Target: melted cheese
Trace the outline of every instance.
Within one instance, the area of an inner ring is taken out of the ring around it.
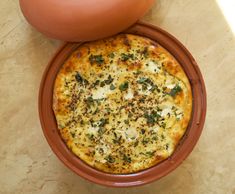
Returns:
[[[124,97],[126,100],[131,99],[134,97],[132,89],[129,88],[128,91],[124,96]]]
[[[152,73],[159,73],[160,71],[160,70],[156,63],[150,60],[151,61],[147,61],[145,69],[145,71],[148,71]]]
[[[108,94],[112,93],[111,92],[108,86],[104,86],[106,87],[100,87],[96,90],[93,90],[92,93],[92,97],[95,99],[99,99],[106,98]]]
[[[61,136],[73,153],[89,165],[102,171],[117,174],[136,172],[150,167],[157,164],[171,155],[186,130],[190,118],[192,106],[192,101],[190,85],[184,72],[177,62],[165,49],[146,38],[133,35],[119,35],[112,38],[86,43],[80,46],[71,55],[65,63],[58,74],[55,82],[54,93],[53,108]]]

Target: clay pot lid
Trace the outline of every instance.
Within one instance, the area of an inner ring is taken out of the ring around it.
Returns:
[[[52,38],[67,41],[77,42],[82,41],[88,41],[102,38],[110,36],[120,32],[126,29],[132,25],[146,13],[153,4],[155,0],[142,0],[138,1],[134,0],[71,0],[68,1],[64,0],[20,0],[21,9],[25,17],[31,25],[44,34]]]
[[[122,33],[128,33],[140,35],[147,37],[155,41],[165,48],[176,58],[183,68],[190,82],[193,96],[193,109],[191,119],[185,135],[184,135],[172,156],[160,163],[148,169],[136,173],[121,175],[110,174],[102,172],[91,167],[86,164],[72,153],[66,146],[59,134],[54,114],[52,108],[52,102],[54,81],[61,66],[67,58],[79,45],[79,43],[66,43],[60,48],[46,68],[41,83],[39,95],[39,114],[42,128],[45,136],[49,144],[54,152],[65,165],[80,176],[98,184],[115,187],[128,187],[146,184],[158,179],[168,174],[181,164],[184,159],[190,154],[199,138],[203,128],[206,112],[206,92],[203,79],[197,64],[191,55],[183,45],[171,35],[159,28],[148,24],[138,23]]]

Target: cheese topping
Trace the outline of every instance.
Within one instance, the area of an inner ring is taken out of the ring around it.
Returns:
[[[163,48],[158,44],[146,38],[134,35],[126,34],[122,34],[111,38],[87,43],[79,46],[71,55],[64,64],[58,74],[55,82],[54,91],[53,107],[59,130],[63,139],[72,152],[89,165],[102,171],[116,174],[131,173],[146,169],[156,164],[169,157],[174,151],[177,145],[187,128],[191,116],[192,102],[191,90],[189,82],[183,70],[176,60]]]

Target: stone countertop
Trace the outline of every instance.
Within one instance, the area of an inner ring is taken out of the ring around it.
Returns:
[[[0,143],[0,193],[25,194],[33,193],[52,194],[75,194],[79,193],[86,194],[90,193],[103,194],[108,193],[117,194],[121,193],[132,194],[228,194],[235,194],[235,59],[235,30],[235,22],[231,25],[232,20],[226,19],[224,15],[235,17],[234,13],[235,7],[225,6],[230,1],[222,0],[158,0],[156,4],[143,20],[161,27],[179,39],[190,51],[198,63],[204,77],[207,89],[208,105],[207,117],[204,130],[198,143],[189,157],[174,171],[160,180],[144,186],[122,189],[108,188],[91,183],[79,177],[62,164],[52,152],[44,137],[40,126],[37,109],[39,84],[44,70],[51,57],[61,43],[47,38],[28,25],[21,13],[17,0],[0,0],[0,107]],[[226,8],[231,11],[230,15],[223,12]],[[224,6],[218,3],[221,2]]]

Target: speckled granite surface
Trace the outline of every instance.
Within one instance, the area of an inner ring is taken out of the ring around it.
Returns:
[[[208,108],[207,117],[203,133],[195,149],[183,164],[170,174],[158,181],[145,186],[125,189],[106,188],[86,181],[73,173],[59,161],[50,149],[42,133],[38,118],[37,103],[38,88],[43,71],[52,55],[61,42],[52,40],[43,36],[28,25],[20,12],[17,0],[0,0],[0,110],[0,194],[17,193],[27,194],[31,193],[54,194],[86,194],[90,193],[103,194],[108,193],[117,194],[121,193],[130,194],[210,194],[235,194],[235,60],[235,36],[227,22],[216,0],[159,0],[155,6],[143,19],[166,30],[178,38],[191,52],[197,61],[205,79],[208,96]]]

